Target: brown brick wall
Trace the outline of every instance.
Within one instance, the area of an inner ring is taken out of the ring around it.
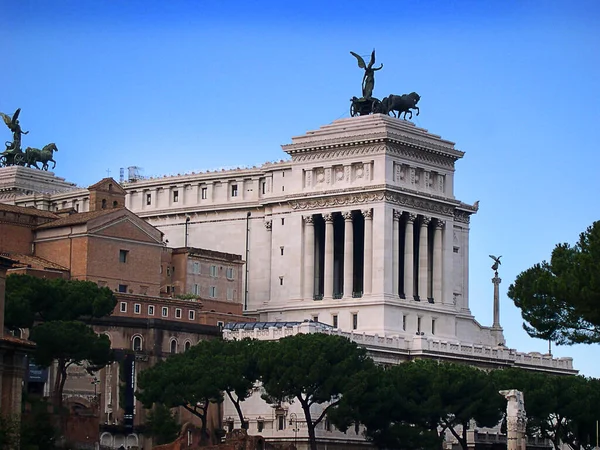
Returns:
[[[60,265],[67,268],[71,268],[71,247],[69,239],[61,239],[57,240],[38,242],[35,245],[35,255]]]
[[[140,243],[133,241],[122,241],[90,236],[87,257],[87,279],[98,282],[105,282],[106,286],[114,290],[118,290],[119,284],[126,285],[128,293],[140,294],[159,296],[160,280],[160,260],[162,248],[157,246]],[[128,250],[126,262],[119,262],[120,250]]]
[[[32,255],[33,232],[31,228],[20,225],[0,222],[0,252],[16,253],[20,253],[28,255]]]

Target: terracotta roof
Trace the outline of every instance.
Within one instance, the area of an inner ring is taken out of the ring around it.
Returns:
[[[58,216],[51,212],[31,207],[23,207],[11,205],[3,203],[0,203],[0,211],[3,211],[15,213],[27,215],[39,217],[52,218],[57,218]]]
[[[65,267],[42,258],[35,256],[28,255],[17,253],[2,253],[0,256],[8,258],[15,262],[14,265],[16,267],[28,267],[36,269],[51,269],[65,271],[69,271],[69,269]]]
[[[95,211],[72,214],[68,216],[63,217],[51,222],[40,225],[35,229],[47,229],[86,223],[91,220],[117,211],[121,211],[125,209],[124,207],[118,207],[120,208],[104,209]]]

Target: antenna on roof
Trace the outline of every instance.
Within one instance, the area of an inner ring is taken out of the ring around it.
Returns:
[[[119,182],[122,183],[124,182],[124,168],[120,168],[120,173]]]
[[[143,175],[141,173],[143,169],[141,167],[135,166],[129,166],[128,169],[128,182],[135,182],[144,179]]]

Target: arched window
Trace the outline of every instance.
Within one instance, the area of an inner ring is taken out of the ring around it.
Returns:
[[[185,351],[189,350],[191,347],[191,343],[190,341],[186,341],[185,344],[184,349],[185,347]]]
[[[106,208],[107,203],[106,199],[102,199],[102,204],[101,208],[104,209]]]
[[[113,201],[113,208],[117,208],[118,207],[118,203],[117,201]]]
[[[170,353],[175,354],[173,353],[177,353],[177,341],[174,339],[172,339],[170,343]]]
[[[132,346],[134,351],[142,351],[142,340],[141,336],[135,336],[133,339],[133,346]]]

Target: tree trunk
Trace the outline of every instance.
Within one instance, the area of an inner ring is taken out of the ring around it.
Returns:
[[[301,398],[300,401],[305,417],[308,433],[310,449],[313,450],[317,450],[317,446],[315,432],[315,425],[313,423],[310,411],[310,406],[304,401]]]
[[[247,428],[248,427],[244,427],[245,420],[244,419],[243,413],[241,409],[239,398],[236,400],[234,400],[233,396],[230,391],[226,391],[227,394],[234,406],[237,412],[240,419],[241,425],[242,423],[242,428]]]

